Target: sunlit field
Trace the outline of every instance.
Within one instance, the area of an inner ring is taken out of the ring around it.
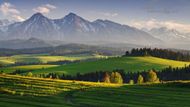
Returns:
[[[38,65],[30,65],[16,66],[11,67],[1,68],[0,70],[6,72],[6,73],[10,73],[16,70],[31,70],[42,69],[54,67],[58,66],[59,65],[54,65],[46,64],[42,65],[44,64],[40,64]]]
[[[79,72],[82,73],[93,72],[102,70],[106,71],[110,71],[118,69],[122,69],[126,71],[127,72],[132,71],[130,72],[135,72],[139,71],[140,72],[145,70],[146,71],[152,69],[160,70],[167,67],[171,66],[172,67],[183,67],[190,64],[190,62],[187,62],[177,61],[165,59],[153,57],[114,57],[116,58],[101,59],[96,61],[88,62],[82,62],[74,64],[70,64],[66,65],[58,66],[45,69],[42,69],[33,71],[33,73],[43,73],[56,72],[60,73],[62,72],[68,74],[75,74]]]
[[[59,56],[55,56],[43,54],[39,54],[35,55],[35,54],[33,55],[17,55],[4,57],[0,57],[0,64],[9,65],[9,64],[13,64],[17,62],[18,63],[43,63],[52,62],[59,61],[63,61],[67,60],[68,61],[83,60],[91,58],[106,58],[109,56],[105,56],[96,54],[85,54],[71,55]]]
[[[55,107],[62,106],[66,107],[72,106],[89,107],[103,107],[107,106],[112,107],[154,107],[189,107],[190,105],[189,100],[190,102],[190,97],[189,82],[178,82],[174,84],[170,83],[146,85],[147,84],[141,85],[131,85],[125,84],[121,85],[117,84],[112,84],[89,82],[85,82],[65,80],[60,80],[44,79],[31,77],[27,77],[6,75],[0,75],[0,106],[5,107],[13,107],[11,106],[24,107],[28,106],[32,107],[41,106]]]

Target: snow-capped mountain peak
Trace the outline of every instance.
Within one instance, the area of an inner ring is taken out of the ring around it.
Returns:
[[[149,33],[153,36],[167,42],[176,41],[184,41],[185,39],[185,41],[190,39],[188,35],[184,33],[182,33],[178,31],[175,29],[170,29],[166,27],[161,27],[159,28],[152,28],[151,30],[147,31]]]

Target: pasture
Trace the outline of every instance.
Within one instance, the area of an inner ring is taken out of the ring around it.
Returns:
[[[105,56],[96,54],[84,54],[70,55],[58,56],[54,56],[46,54],[24,54],[26,55],[22,55],[6,56],[0,57],[0,64],[7,65],[18,63],[23,63],[27,64],[34,63],[46,63],[50,62],[63,61],[67,60],[68,61],[83,60],[93,58],[106,58],[109,56]]]
[[[126,71],[127,72],[135,72],[139,71],[140,72],[145,70],[146,71],[152,69],[160,70],[167,67],[171,66],[172,67],[183,67],[190,64],[190,62],[187,62],[177,61],[165,59],[153,57],[112,57],[114,58],[102,59],[96,61],[86,62],[82,62],[71,64],[63,65],[49,68],[45,69],[34,70],[33,73],[37,73],[35,74],[42,73],[48,73],[53,72],[71,74],[69,75],[74,75],[79,72],[82,74],[83,73],[85,73],[99,71],[103,70],[104,71],[110,71],[118,69],[122,69]]]
[[[182,82],[158,84],[131,85],[125,84],[124,85],[112,84],[98,83],[77,81],[61,80],[46,79],[30,77],[26,77],[9,75],[0,75],[0,106],[5,107],[35,107],[37,106],[50,107],[105,107],[109,106],[110,107],[190,107],[190,89],[189,91],[190,86],[189,82]]]

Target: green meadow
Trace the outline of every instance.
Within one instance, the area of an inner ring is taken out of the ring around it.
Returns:
[[[172,67],[182,67],[190,64],[190,62],[187,62],[177,61],[165,59],[153,57],[114,57],[112,58],[104,59],[100,59],[96,61],[84,62],[77,63],[64,65],[54,67],[43,69],[34,70],[33,73],[48,73],[53,72],[70,74],[73,75],[79,72],[82,73],[93,72],[102,70],[107,71],[111,71],[117,69],[122,69],[126,71],[127,72],[129,71],[134,72],[153,69],[160,70],[167,67],[171,66]]]
[[[190,86],[189,81],[183,82],[170,83],[156,84],[130,85],[126,84],[121,85],[115,84],[98,83],[92,82],[85,82],[77,81],[61,80],[45,79],[39,78],[18,76],[8,75],[0,75],[0,106],[3,107],[45,107],[189,107],[190,105],[190,89],[189,91]]]
[[[107,56],[100,55],[96,54],[82,54],[72,55],[56,56],[49,55],[47,54],[48,55],[44,54],[33,54],[35,55],[29,54],[31,55],[22,55],[6,56],[0,57],[0,64],[7,65],[13,64],[17,62],[18,63],[44,63],[51,62],[62,61],[69,60],[67,61],[83,60],[91,58],[106,58]]]
[[[37,65],[29,65],[15,66],[10,67],[2,68],[0,70],[6,72],[6,73],[10,73],[16,70],[24,70],[24,71],[28,70],[32,71],[30,70],[36,70],[49,68],[59,66],[57,65],[44,64],[41,64]]]
[[[3,73],[11,73],[16,70],[30,70],[34,74],[46,73],[50,73],[54,72],[67,74],[74,75],[79,72],[84,73],[92,72],[102,70],[107,71],[111,71],[117,69],[122,69],[128,72],[134,72],[153,69],[160,70],[169,66],[174,67],[183,67],[190,64],[190,62],[177,61],[165,59],[154,57],[111,57],[99,55],[80,55],[56,56],[44,55],[18,55],[7,57],[0,57],[0,62],[5,64],[9,66],[1,68],[0,70],[5,72],[0,74],[0,107],[34,107],[38,106],[43,107],[189,107],[190,105],[190,81],[180,81],[166,82],[155,84],[144,83],[140,85],[120,84],[105,83],[95,82],[89,82],[70,80],[62,80],[46,78],[29,77],[16,75],[9,75]],[[68,60],[70,61],[90,59],[91,58],[95,58],[98,60],[91,60],[68,64],[62,65],[55,65],[47,64],[47,62],[51,62]],[[26,63],[37,62],[44,62],[36,65],[32,65],[10,66],[10,65],[16,62],[22,62]]]

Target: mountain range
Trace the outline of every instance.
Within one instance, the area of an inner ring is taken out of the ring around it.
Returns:
[[[36,13],[26,20],[22,22],[17,22],[5,20],[0,20],[0,48],[25,48],[48,47],[56,44],[57,45],[68,43],[101,44],[110,44],[114,47],[118,47],[112,45],[116,44],[119,46],[125,44],[131,44],[141,46],[148,46],[163,47],[165,46],[171,48],[188,48],[189,43],[190,39],[190,33],[184,33],[180,32],[175,29],[169,29],[165,27],[155,28],[148,30],[146,28],[142,29],[138,29],[127,25],[123,25],[109,20],[104,20],[98,19],[94,21],[89,21],[81,17],[74,13],[70,13],[64,17],[59,19],[51,19],[46,17],[40,13]]]
[[[152,36],[148,33],[133,27],[131,27],[127,25],[123,25],[107,20],[103,20],[99,19],[95,21],[91,22],[73,13],[70,13],[64,17],[60,19],[50,19],[46,17],[40,13],[37,13],[33,15],[28,19],[22,22],[17,22],[4,27],[5,28],[1,27],[1,31],[0,37],[2,38],[1,40],[22,39],[36,38],[44,40],[60,40],[70,42],[89,42],[100,41],[118,43],[129,43],[145,45],[159,44],[159,43],[163,41]]]
[[[188,33],[184,33],[177,31],[179,30],[174,29],[170,29],[166,27],[162,27],[158,28],[153,28],[149,30],[147,30],[145,31],[157,38],[165,42],[173,42],[177,43],[184,42],[189,42],[190,40],[190,35]]]

